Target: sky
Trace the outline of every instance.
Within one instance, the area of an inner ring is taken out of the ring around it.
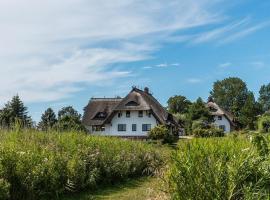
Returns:
[[[270,83],[270,1],[264,0],[166,0],[48,0],[44,1],[36,0],[0,0],[0,106],[4,105],[14,95],[18,94],[28,107],[29,113],[35,121],[39,121],[41,115],[47,107],[52,107],[56,112],[62,107],[71,105],[81,113],[91,97],[107,97],[124,96],[130,91],[132,86],[136,86],[140,88],[149,87],[154,96],[165,106],[169,97],[175,95],[183,95],[194,102],[198,97],[207,98],[214,82],[229,77],[238,77],[244,80],[257,97],[260,85]]]

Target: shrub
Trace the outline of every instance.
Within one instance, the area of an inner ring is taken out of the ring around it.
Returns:
[[[128,141],[116,138],[88,136],[88,135],[76,133],[59,133],[53,132],[43,133],[37,132],[26,131],[22,132],[0,132],[0,177],[4,178],[0,180],[0,195],[5,194],[3,191],[9,191],[11,199],[25,199],[29,200],[46,198],[51,199],[66,192],[80,191],[86,189],[94,189],[104,184],[108,184],[127,179],[136,176],[149,175],[154,173],[162,163],[162,158],[158,152],[150,145],[142,142]]]
[[[160,140],[163,144],[166,143],[175,143],[173,142],[177,141],[177,135],[173,133],[171,133],[171,131],[164,125],[159,125],[155,127],[149,131],[148,136],[150,139],[155,140]]]
[[[263,133],[269,133],[270,131],[270,115],[268,114],[266,115],[264,115],[259,118],[258,123],[258,130]]]
[[[195,137],[223,137],[224,135],[224,131],[221,129],[216,128],[214,127],[210,127],[212,128],[205,129],[199,128],[195,128],[197,129],[193,130],[193,133]]]
[[[2,179],[0,179],[0,199],[3,200],[8,200],[10,196],[9,193],[10,185],[6,180]]]
[[[221,138],[195,139],[191,141],[183,142],[179,144],[179,150],[173,154],[173,163],[171,168],[168,173],[166,178],[168,185],[167,189],[172,199],[183,200],[189,200],[194,199],[198,200],[211,199],[221,200],[226,199],[232,200],[245,199],[268,199],[270,195],[269,185],[270,183],[270,170],[269,166],[270,160],[266,144],[266,140],[260,136],[254,135],[252,144],[249,140],[241,138]]]

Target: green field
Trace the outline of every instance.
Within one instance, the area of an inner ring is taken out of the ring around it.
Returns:
[[[179,141],[177,147],[172,147],[156,144],[105,137],[94,137],[79,133],[42,133],[34,131],[20,131],[8,132],[2,131],[0,139],[0,200],[27,199],[89,200],[93,199],[102,200],[126,200],[130,199],[141,200],[153,199],[158,200],[164,199],[187,200],[197,199],[201,200],[208,199],[227,200],[250,199],[270,199],[270,171],[269,140],[267,135],[251,134],[237,135],[221,138],[197,138]]]

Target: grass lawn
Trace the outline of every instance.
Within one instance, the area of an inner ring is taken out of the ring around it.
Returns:
[[[140,178],[127,181],[123,183],[101,189],[94,192],[86,192],[78,194],[74,194],[63,197],[61,200],[166,200],[166,196],[165,195],[161,190],[162,186],[161,185],[161,181],[159,178],[153,177],[143,177],[145,178]]]

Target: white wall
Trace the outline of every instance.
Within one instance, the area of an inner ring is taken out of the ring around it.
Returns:
[[[142,124],[151,124],[151,128],[155,127],[158,123],[156,119],[152,114],[151,117],[148,116],[146,111],[143,111],[143,117],[138,117],[138,111],[130,111],[130,117],[128,118],[126,117],[126,113],[124,110],[121,117],[119,119],[118,114],[115,115],[111,121],[111,124],[106,124],[105,127],[105,131],[101,132],[94,132],[94,134],[110,135],[119,136],[145,136],[147,135],[147,131],[142,131]],[[126,131],[118,131],[118,124],[126,124]],[[137,128],[136,131],[132,131],[132,124],[137,124]],[[91,127],[87,127],[90,132],[92,131]]]
[[[231,131],[231,127],[230,123],[226,117],[224,116],[222,116],[222,120],[220,120],[219,121],[218,116],[214,116],[214,123],[218,128],[220,125],[224,125],[225,127],[225,133],[229,133]]]

